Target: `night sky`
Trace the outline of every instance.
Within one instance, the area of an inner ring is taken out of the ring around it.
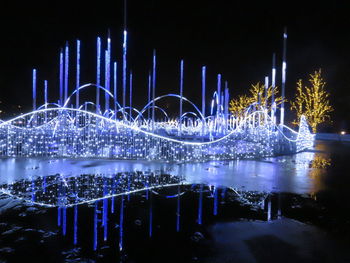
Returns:
[[[287,25],[288,33],[287,56],[287,79],[286,90],[287,98],[292,99],[298,78],[307,79],[309,74],[321,67],[335,111],[332,115],[333,125],[322,126],[320,130],[337,132],[342,128],[350,131],[350,6],[349,1],[280,1],[279,6],[265,1],[175,1],[147,0],[143,1],[129,0],[127,22],[129,37],[128,49],[129,65],[134,75],[134,105],[139,108],[146,103],[147,93],[147,74],[151,67],[152,48],[157,50],[158,62],[157,95],[179,92],[179,64],[182,57],[185,63],[184,95],[199,105],[201,90],[200,74],[202,64],[207,66],[209,96],[215,89],[216,74],[222,73],[223,79],[228,81],[231,97],[246,92],[252,83],[263,82],[266,75],[271,73],[272,52],[277,52],[278,85],[280,85],[283,28]],[[2,1],[1,11],[0,72],[1,86],[0,101],[0,110],[4,111],[0,117],[5,119],[11,115],[29,111],[31,106],[31,76],[32,68],[38,68],[39,87],[43,88],[44,79],[49,80],[49,97],[51,101],[58,101],[58,72],[59,50],[68,40],[71,45],[71,54],[70,75],[74,76],[75,42],[78,37],[81,41],[81,59],[82,67],[81,83],[95,82],[95,71],[96,37],[101,36],[105,47],[108,28],[112,34],[112,59],[121,62],[121,39],[123,27],[123,0],[117,0],[112,4],[102,1],[87,1],[78,5],[77,1],[46,1],[45,4],[33,1],[24,4],[19,1]],[[43,94],[40,90],[39,104],[43,104]],[[72,92],[75,82],[72,77],[70,86]],[[23,106],[22,110],[15,109],[19,105]],[[168,102],[178,105],[175,100]]]

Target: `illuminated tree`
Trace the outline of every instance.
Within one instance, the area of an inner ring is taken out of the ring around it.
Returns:
[[[330,95],[324,88],[326,84],[323,79],[321,75],[321,70],[313,72],[315,73],[310,75],[309,81],[311,86],[310,87],[303,85],[302,79],[297,82],[297,92],[295,98],[295,100],[291,102],[291,109],[296,111],[297,119],[293,121],[293,124],[298,124],[300,120],[301,115],[304,115],[312,129],[313,133],[316,133],[318,125],[330,119],[329,113],[333,111],[332,105],[330,107],[329,97]]]
[[[250,95],[249,96],[245,95],[240,95],[235,99],[230,100],[230,105],[229,109],[234,116],[239,117],[243,116],[244,114],[245,109],[251,104],[260,102],[260,106],[261,105],[265,107],[270,111],[271,109],[271,101],[272,93],[273,91],[274,93],[276,106],[282,103],[282,97],[278,96],[278,89],[279,88],[275,87],[274,91],[273,90],[271,86],[267,89],[267,95],[265,90],[265,86],[259,83],[250,86],[252,87],[249,90]]]
[[[260,100],[260,104],[264,106],[269,110],[271,109],[272,104],[271,102],[272,92],[274,92],[274,94],[276,106],[280,104],[281,104],[282,100],[281,96],[278,97],[278,87],[275,87],[274,91],[273,91],[272,86],[268,87],[266,95],[265,89],[265,85],[263,85],[258,82],[257,84],[251,86],[250,90],[249,90],[253,102],[259,102]]]
[[[242,117],[246,108],[253,103],[253,102],[252,98],[247,96],[248,95],[241,95],[236,98],[237,99],[233,99],[230,101],[230,105],[229,109],[231,112],[235,117]]]

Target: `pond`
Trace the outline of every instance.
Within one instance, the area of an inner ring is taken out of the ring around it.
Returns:
[[[267,158],[255,160],[215,161],[200,163],[165,163],[140,161],[96,159],[12,158],[0,159],[0,186],[5,193],[0,196],[0,260],[7,262],[24,262],[31,256],[38,262],[277,262],[350,262],[348,251],[350,228],[348,193],[350,178],[346,172],[350,158],[350,144],[318,141],[313,150],[292,155]]]

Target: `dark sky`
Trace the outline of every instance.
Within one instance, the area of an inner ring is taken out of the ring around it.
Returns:
[[[207,66],[208,86],[211,94],[215,87],[216,73],[222,73],[224,79],[229,82],[230,94],[234,96],[247,91],[251,83],[263,81],[265,75],[270,74],[272,53],[277,52],[277,66],[281,66],[282,41],[283,27],[288,27],[287,73],[287,97],[292,98],[295,91],[296,82],[299,78],[308,79],[308,74],[322,67],[323,72],[335,111],[332,117],[334,121],[333,127],[336,132],[342,127],[350,129],[350,51],[350,20],[350,5],[345,1],[281,1],[278,5],[263,1],[216,1],[128,0],[129,64],[134,73],[134,98],[136,106],[140,107],[146,103],[147,85],[147,75],[151,65],[152,48],[157,48],[158,64],[157,95],[178,91],[179,71],[179,62],[182,57],[185,62],[185,74],[184,95],[200,105],[200,72],[202,64]],[[74,75],[74,44],[78,37],[82,42],[82,83],[95,81],[95,45],[97,36],[106,37],[110,28],[113,46],[112,53],[113,60],[121,61],[121,41],[123,22],[123,0],[117,0],[112,4],[106,1],[86,1],[80,4],[73,0],[66,3],[62,1],[46,1],[45,4],[33,1],[24,4],[20,1],[3,1],[1,6],[0,77],[1,81],[0,110],[7,112],[14,111],[14,105],[24,105],[24,111],[29,110],[31,103],[31,71],[33,67],[38,69],[39,85],[42,89],[44,79],[49,80],[50,94],[50,101],[57,100],[58,88],[58,62],[59,50],[68,40],[72,47],[71,75]],[[70,90],[75,84],[72,78]],[[278,82],[281,73],[278,68]],[[7,117],[3,113],[0,118]]]

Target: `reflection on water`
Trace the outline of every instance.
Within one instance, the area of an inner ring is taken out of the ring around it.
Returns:
[[[344,214],[348,209],[336,207],[341,204],[334,194],[331,198],[327,194],[336,183],[328,184],[330,178],[337,178],[343,172],[348,160],[343,154],[335,155],[324,144],[317,144],[315,150],[288,156],[282,156],[260,160],[242,160],[184,164],[125,161],[68,159],[0,159],[0,187],[8,193],[30,202],[23,203],[0,194],[0,261],[18,262],[25,261],[29,251],[23,251],[23,247],[31,247],[30,255],[35,255],[37,262],[144,262],[148,260],[155,262],[197,262],[204,258],[212,259],[217,254],[210,252],[218,246],[215,242],[224,234],[220,233],[215,237],[211,236],[208,229],[227,221],[243,224],[248,221],[252,226],[248,236],[242,237],[244,243],[261,230],[277,221],[284,221],[286,217],[320,226],[329,231],[335,230],[339,233],[349,233],[349,218]],[[295,240],[294,230],[302,226],[298,224],[291,227],[293,233],[286,241]],[[239,238],[241,232],[238,225],[234,225],[235,233],[231,238]],[[257,220],[258,224],[250,223],[250,219]],[[273,230],[268,236],[277,235]],[[297,238],[306,238],[304,233]],[[298,194],[287,194],[282,192],[289,192]],[[258,225],[263,222],[269,222],[264,225]],[[347,184],[342,182],[340,188]],[[300,261],[298,257],[292,261]],[[20,239],[28,236],[27,240]]]
[[[331,160],[330,158],[326,158],[322,156],[315,156],[315,157],[311,162],[311,163],[310,167],[313,168],[318,168],[323,169],[329,167],[331,164]]]
[[[21,180],[32,180],[36,177],[44,177],[58,174],[64,178],[73,177],[78,177],[82,174],[102,174],[107,177],[120,173],[126,173],[135,172],[165,174],[184,178],[187,183],[191,183],[217,185],[250,191],[263,191],[268,192],[275,191],[299,193],[307,193],[319,191],[325,187],[323,182],[322,177],[327,168],[330,164],[330,159],[327,154],[317,149],[325,146],[318,144],[316,147],[316,151],[299,153],[294,155],[274,157],[257,160],[214,161],[202,163],[164,163],[158,162],[109,160],[77,159],[17,158],[0,159],[0,183],[5,184],[9,184]]]
[[[5,193],[27,201],[31,201],[37,205],[48,206],[70,206],[117,196],[122,194],[126,194],[153,188],[178,184],[182,181],[181,177],[164,174],[151,173],[138,171],[139,172],[120,173],[108,176],[108,177],[101,174],[84,174],[76,176],[65,177],[59,174],[51,176],[36,177],[29,180],[19,180],[9,184],[0,185],[0,189]]]

